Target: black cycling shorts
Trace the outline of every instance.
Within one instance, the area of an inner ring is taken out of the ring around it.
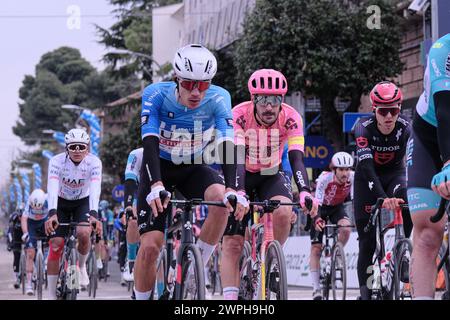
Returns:
[[[160,159],[161,163],[161,174],[162,182],[166,190],[173,193],[176,188],[186,199],[199,198],[204,199],[204,194],[207,188],[213,184],[217,184],[226,185],[223,177],[216,171],[207,165],[185,164],[177,165],[164,159]],[[163,232],[165,229],[166,214],[172,210],[170,204],[165,211],[153,219],[152,225],[149,224],[149,217],[151,209],[146,199],[151,190],[151,183],[147,171],[142,167],[138,192],[137,206],[138,218],[138,226],[140,235],[148,232],[157,230]]]
[[[89,197],[77,200],[68,200],[58,197],[57,212],[58,223],[69,223],[70,221],[75,222],[89,222]],[[68,226],[58,226],[55,232],[55,234],[50,236],[50,238],[59,237],[64,237],[68,234],[69,228]]]
[[[322,205],[319,210],[320,217],[325,220],[328,219],[332,224],[336,224],[342,219],[349,219],[344,209],[343,203],[335,206],[326,206]],[[311,244],[321,244],[323,239],[324,232],[315,230],[314,226],[311,226],[310,236]],[[317,234],[317,240],[313,241],[315,238]]]
[[[246,171],[245,186],[245,190],[251,201],[259,200],[257,201],[269,200],[276,196],[283,196],[292,201],[292,195],[291,184],[287,182],[284,172],[280,171],[273,175],[262,175],[259,173],[254,173]],[[230,216],[225,230],[224,235],[245,235],[245,228],[248,224],[252,215],[250,211],[244,217],[236,231],[236,221],[233,216]]]

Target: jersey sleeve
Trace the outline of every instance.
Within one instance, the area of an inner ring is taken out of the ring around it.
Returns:
[[[141,136],[143,140],[147,136],[155,136],[159,138],[159,125],[160,127],[159,111],[163,103],[164,99],[162,94],[161,89],[157,84],[152,84],[145,89],[142,96],[141,126]]]
[[[31,208],[30,209],[30,204],[29,201],[25,207],[23,214],[24,217],[28,217],[30,216],[30,212]]]
[[[369,133],[365,126],[363,125],[361,121],[359,121],[355,128],[356,149],[356,153],[358,161],[359,162],[360,162],[367,159],[373,159],[373,156],[371,148],[369,146]]]
[[[215,103],[215,125],[217,132],[219,136],[219,142],[225,140],[229,140],[234,142],[233,118],[231,110],[231,97],[228,91],[222,89],[219,94],[212,98]]]
[[[125,173],[125,180],[129,180],[130,179],[135,181],[138,182],[141,164],[135,150],[134,150],[129,154],[128,158]]]
[[[54,157],[49,160],[48,175],[47,184],[48,200],[47,198],[48,204],[48,210],[57,209],[58,198],[59,186],[59,179],[61,167],[57,160],[57,156]]]
[[[326,172],[323,172],[318,178],[316,181],[316,186],[315,197],[318,201],[320,205],[322,205],[325,194],[326,187],[328,183],[328,180]]]
[[[245,146],[245,121],[246,123],[245,116],[245,107],[236,106],[232,111],[233,118],[234,138],[235,144],[238,145]]]
[[[91,169],[90,177],[89,200],[89,204],[90,210],[93,210],[98,211],[98,207],[101,191],[102,169],[102,163],[100,159],[96,158],[93,165]]]
[[[292,108],[291,112],[288,113],[288,116],[285,124],[285,128],[287,132],[288,142],[288,151],[294,150],[298,150],[304,153],[304,148],[305,140],[303,130],[303,122],[301,117],[299,113]]]
[[[430,74],[431,96],[438,92],[443,91],[450,91],[450,44],[441,40],[435,43],[430,50],[428,56],[430,67]]]

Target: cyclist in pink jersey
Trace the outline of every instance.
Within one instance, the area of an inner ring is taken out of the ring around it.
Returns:
[[[304,140],[302,119],[296,110],[282,101],[287,91],[287,80],[281,72],[270,69],[262,69],[254,72],[247,83],[251,96],[251,100],[240,104],[233,109],[233,122],[235,133],[235,141],[238,151],[237,164],[238,180],[238,194],[248,194],[252,199],[255,194],[258,200],[275,199],[284,202],[292,201],[291,185],[286,182],[281,167],[281,162],[284,144],[288,142],[288,154],[295,181],[300,191],[300,203],[305,213],[305,198],[310,196],[313,200],[313,207],[310,214],[316,216],[318,208],[318,201],[311,197],[308,178],[303,162]],[[247,214],[244,218],[239,229],[235,231],[233,220],[229,218],[229,223],[223,236],[221,274],[225,300],[237,300],[239,293],[239,261],[244,243],[245,228],[251,216]],[[282,206],[274,211],[273,227],[274,231],[274,238],[283,244],[289,235],[292,208],[288,206]]]

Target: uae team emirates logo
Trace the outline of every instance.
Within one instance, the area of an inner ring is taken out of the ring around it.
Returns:
[[[394,159],[394,152],[387,152],[383,153],[379,152],[375,152],[374,156],[374,160],[377,164],[382,165],[386,164]]]

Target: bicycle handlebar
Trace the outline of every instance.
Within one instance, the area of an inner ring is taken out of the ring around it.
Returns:
[[[448,201],[446,199],[442,198],[440,202],[440,204],[438,210],[435,215],[434,215],[430,217],[430,221],[433,223],[436,223],[442,219],[444,215],[446,207]]]

